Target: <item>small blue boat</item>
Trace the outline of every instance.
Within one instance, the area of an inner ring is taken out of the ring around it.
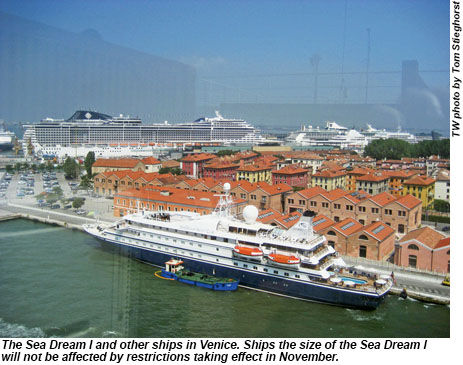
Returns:
[[[171,259],[165,263],[166,267],[161,271],[161,277],[167,279],[176,280],[183,283],[191,285],[205,288],[217,291],[233,291],[238,288],[239,280],[228,278],[219,278],[214,276],[192,272],[185,269],[182,265],[183,261],[175,259]]]

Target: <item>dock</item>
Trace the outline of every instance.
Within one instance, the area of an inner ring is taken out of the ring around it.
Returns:
[[[392,295],[400,295],[405,287],[408,297],[410,298],[425,302],[444,305],[450,305],[450,297],[448,288],[444,290],[440,285],[441,277],[422,273],[411,273],[394,266],[394,272],[397,282],[392,288],[389,293]],[[83,231],[83,223],[95,223],[98,221],[94,218],[77,216],[66,213],[40,209],[17,204],[9,204],[0,208],[0,222],[21,218],[71,229]],[[382,263],[365,263],[361,270],[377,273],[391,273],[391,267],[374,266]],[[98,220],[103,223],[110,223],[110,221],[102,220]]]

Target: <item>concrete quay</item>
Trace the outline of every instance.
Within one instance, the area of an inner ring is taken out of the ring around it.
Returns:
[[[437,304],[450,305],[450,288],[441,284],[446,274],[416,270],[409,268],[404,268],[390,263],[342,256],[347,265],[354,266],[357,270],[372,274],[383,275],[390,275],[393,271],[395,282],[390,292],[391,294],[400,295],[405,288],[408,297],[422,301]]]
[[[119,219],[112,215],[112,200],[87,196],[84,207],[86,211],[94,213],[92,217],[76,215],[72,210],[40,208],[36,204],[36,199],[32,197],[17,198],[15,192],[18,176],[16,175],[10,185],[6,199],[0,200],[0,222],[11,219],[23,218],[73,229],[82,230],[82,225],[86,223],[94,223],[98,222],[107,223],[113,222]],[[343,258],[347,265],[354,266],[360,271],[381,275],[394,273],[396,282],[391,291],[392,294],[400,294],[404,288],[410,298],[433,303],[450,304],[450,288],[442,285],[444,274],[417,271],[407,268],[402,268],[389,263],[355,258],[345,256]],[[74,196],[61,173],[57,175],[66,196]],[[37,180],[35,184],[35,194],[39,194],[43,190],[40,188],[41,182],[41,176],[37,175]]]

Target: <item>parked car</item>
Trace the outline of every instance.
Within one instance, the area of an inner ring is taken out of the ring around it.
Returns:
[[[53,204],[52,206],[51,204],[51,209],[59,209],[60,207],[60,205],[58,204]]]
[[[450,231],[450,226],[444,226],[442,229],[442,231],[446,232]]]
[[[442,285],[449,286],[450,286],[450,275],[446,275],[446,276],[442,282]]]

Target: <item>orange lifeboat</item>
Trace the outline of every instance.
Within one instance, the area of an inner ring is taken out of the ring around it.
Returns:
[[[263,252],[260,248],[256,247],[252,247],[242,246],[236,245],[233,250],[233,254],[238,257],[245,259],[256,260],[260,261],[261,260],[263,256]]]
[[[300,263],[301,259],[293,255],[288,255],[273,253],[268,255],[269,264],[270,263],[280,266],[287,267],[297,267]]]

